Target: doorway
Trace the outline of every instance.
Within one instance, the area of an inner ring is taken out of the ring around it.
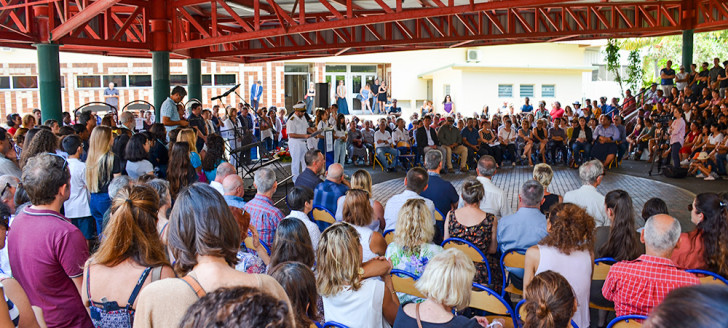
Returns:
[[[284,81],[285,107],[290,110],[294,105],[303,99],[308,89],[308,75],[298,74],[292,75],[287,73],[284,77]]]

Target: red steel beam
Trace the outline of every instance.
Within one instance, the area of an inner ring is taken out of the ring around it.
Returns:
[[[97,1],[87,6],[83,10],[52,30],[51,35],[51,41],[56,41],[72,31],[76,28],[84,24],[93,18],[104,12],[106,9],[110,8],[122,0],[97,0]]]

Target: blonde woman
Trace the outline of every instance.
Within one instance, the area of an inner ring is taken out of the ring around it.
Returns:
[[[435,232],[432,222],[432,214],[428,209],[423,199],[411,199],[405,202],[404,206],[400,209],[394,233],[394,240],[387,246],[385,257],[392,262],[393,269],[404,270],[417,276],[421,276],[425,270],[425,266],[430,262],[433,257],[444,250],[438,245],[431,243]],[[397,293],[401,302],[408,302],[417,298],[403,293]]]
[[[380,202],[371,198],[372,194],[372,179],[370,174],[366,170],[360,169],[355,172],[351,177],[350,186],[351,189],[359,189],[367,191],[370,197],[369,201],[373,211],[373,219],[368,227],[375,231],[381,231],[385,225],[384,216],[384,207]],[[341,196],[337,202],[337,210],[335,217],[337,221],[343,221],[343,207],[345,196]]]
[[[106,126],[97,126],[92,131],[89,141],[89,151],[86,163],[86,172],[85,170],[86,183],[90,196],[89,202],[91,213],[96,222],[97,232],[99,235],[103,230],[103,219],[104,213],[111,207],[111,200],[108,194],[108,188],[113,178],[121,175],[122,170],[120,157],[115,155],[111,150],[114,136],[110,127]]]
[[[539,163],[534,167],[533,174],[533,178],[542,185],[544,190],[544,194],[543,201],[540,207],[540,211],[545,214],[549,211],[552,206],[562,202],[563,198],[561,195],[553,194],[548,191],[548,187],[552,181],[553,175],[553,170],[548,164],[544,163]]]
[[[343,215],[344,221],[352,225],[358,231],[360,238],[360,242],[362,249],[362,261],[366,262],[379,256],[384,256],[387,246],[386,242],[383,237],[379,232],[374,231],[368,227],[372,220],[372,208],[369,201],[369,192],[359,189],[351,189],[346,193],[343,209]]]
[[[455,311],[467,308],[470,302],[471,288],[475,272],[475,268],[472,261],[462,252],[456,249],[449,249],[435,256],[425,269],[424,273],[414,286],[428,298],[424,302],[416,304],[409,302],[404,304],[400,307],[393,328],[434,327],[464,327],[468,328],[483,327],[488,327],[500,328],[504,327],[504,321],[496,318],[490,327],[487,318],[477,316],[471,319],[464,316],[454,314]]]
[[[197,174],[199,178],[199,181],[206,181],[205,175],[202,172],[202,163],[200,154],[197,151],[196,145],[197,137],[195,130],[189,128],[185,128],[180,131],[177,137],[176,142],[186,142],[189,146],[190,152],[189,154],[191,163]]]
[[[335,321],[352,328],[365,327],[385,327],[394,323],[399,305],[399,301],[394,293],[391,278],[388,272],[382,275],[380,279],[362,279],[363,270],[361,261],[362,255],[358,234],[354,227],[345,223],[336,223],[324,231],[321,237],[317,251],[317,274],[316,283],[323,302],[325,317],[325,321]]]

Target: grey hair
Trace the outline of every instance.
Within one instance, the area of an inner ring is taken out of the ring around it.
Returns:
[[[157,178],[147,182],[147,185],[151,187],[156,190],[160,200],[159,206],[162,207],[167,205],[171,205],[167,200],[166,196],[170,194],[169,189],[169,182],[163,179]]]
[[[216,169],[216,176],[225,177],[232,174],[236,174],[236,170],[235,170],[234,166],[233,166],[226,162],[222,162]]]
[[[598,160],[592,160],[582,164],[579,168],[579,175],[582,182],[588,184],[592,185],[596,183],[597,179],[603,174],[604,170],[603,164]]]
[[[496,161],[492,156],[488,155],[484,155],[479,159],[478,164],[478,172],[481,176],[490,177],[494,175],[496,170]]]
[[[134,120],[134,117],[132,113],[127,111],[125,111],[121,113],[119,120],[121,124],[125,124],[126,123]]]
[[[519,191],[519,195],[523,204],[530,207],[539,206],[544,196],[544,188],[542,184],[535,180],[531,179],[524,182]]]
[[[119,191],[123,188],[129,185],[132,181],[132,180],[129,176],[125,175],[121,175],[119,176],[114,178],[110,183],[108,187],[108,192],[109,196],[111,199],[115,198]]]
[[[428,170],[435,170],[439,166],[442,161],[442,153],[438,150],[431,150],[426,152],[425,157],[425,168]]]
[[[4,175],[0,176],[0,190],[5,189],[6,185],[8,185],[12,187],[13,188],[17,188],[20,182],[20,181],[16,176],[9,174]],[[3,194],[0,194],[0,200],[4,201],[14,196],[15,195],[11,195],[10,190],[8,187],[7,190],[5,190]]]
[[[664,231],[656,226],[654,217],[658,215],[652,215],[646,222],[644,229],[644,233],[645,245],[658,252],[666,252],[672,250],[676,245],[681,233],[681,227],[679,223],[675,218],[670,216],[672,223],[668,230]],[[661,216],[665,214],[657,214]]]
[[[254,178],[254,182],[259,193],[264,193],[270,191],[273,187],[276,180],[276,175],[274,171],[269,168],[264,167],[259,169],[255,172]]]

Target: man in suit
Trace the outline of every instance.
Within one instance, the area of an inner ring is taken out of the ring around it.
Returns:
[[[415,134],[415,138],[417,146],[418,151],[418,155],[424,155],[427,151],[432,150],[439,150],[442,154],[442,158],[446,158],[446,150],[441,145],[435,129],[431,127],[432,122],[432,118],[430,115],[426,115],[423,119],[423,125],[416,130]]]
[[[251,88],[250,95],[250,103],[252,108],[256,111],[258,110],[259,102],[261,98],[263,90],[262,83],[259,79]]]

